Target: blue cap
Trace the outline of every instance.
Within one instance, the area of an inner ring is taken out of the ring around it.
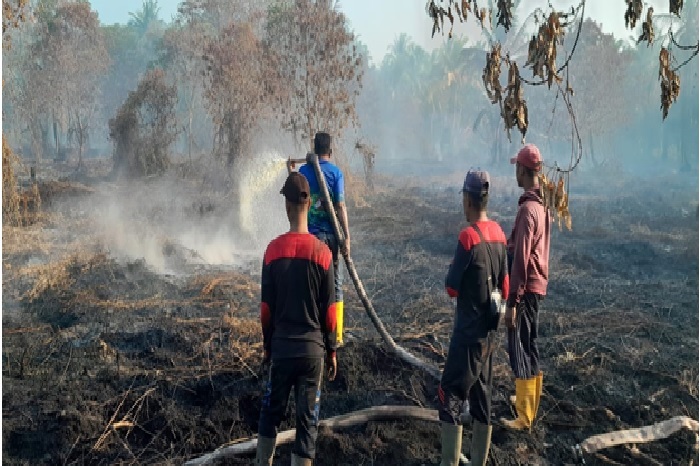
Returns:
[[[468,192],[478,194],[486,193],[489,191],[490,181],[490,177],[487,171],[470,170],[467,174],[464,181],[462,192]]]

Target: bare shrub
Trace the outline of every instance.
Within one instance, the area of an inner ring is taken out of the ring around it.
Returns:
[[[18,187],[15,172],[15,165],[17,161],[17,157],[12,151],[3,136],[2,143],[2,219],[4,224],[8,224],[14,226],[20,225],[21,219],[19,208],[20,202],[20,197],[18,193]]]
[[[312,149],[316,131],[328,131],[338,138],[345,127],[356,122],[355,102],[360,89],[363,75],[362,58],[354,42],[354,34],[349,30],[345,15],[339,9],[338,2],[333,0],[296,0],[292,2],[278,4],[269,11],[266,42],[269,49],[279,54],[279,68],[287,87],[286,98],[279,99],[278,104],[282,127],[291,132],[298,142],[304,141]]]
[[[169,166],[168,150],[177,137],[177,127],[175,113],[177,98],[176,88],[167,84],[162,70],[156,69],[148,72],[118,111],[116,117],[109,121],[110,137],[115,144],[114,161],[114,173],[125,174],[130,177],[136,177],[162,174]]]
[[[271,65],[269,57],[264,51],[251,23],[244,22],[229,25],[207,43],[204,53],[207,79],[205,86],[205,96],[208,108],[216,128],[216,150],[226,161],[231,167],[249,151],[252,132],[269,103],[268,99],[275,91],[275,69]]]

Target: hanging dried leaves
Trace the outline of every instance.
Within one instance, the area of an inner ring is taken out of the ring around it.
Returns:
[[[433,0],[431,0],[427,5],[426,9],[429,16],[433,20],[432,37],[434,37],[435,33],[441,31],[444,26],[445,16],[450,21],[450,29],[447,36],[452,39],[452,34],[455,16],[452,12],[452,5],[446,9],[441,6],[437,6]],[[457,3],[455,3],[454,7],[458,17],[462,22],[462,16],[459,11]],[[466,19],[466,15],[465,13],[464,19]]]
[[[507,33],[512,26],[513,22],[513,13],[512,15],[513,2],[509,0],[498,0],[497,5],[497,26],[502,25]]]
[[[563,175],[559,174],[559,179],[556,185],[553,179],[550,180],[545,174],[538,175],[541,193],[545,208],[550,209],[556,217],[558,221],[558,226],[561,231],[563,223],[570,232],[572,229],[572,219],[569,208],[568,196]]]
[[[446,8],[441,5],[436,4],[434,0],[430,0],[426,5],[426,11],[433,23],[431,37],[434,37],[436,32],[444,31],[445,17],[450,21],[450,29],[447,36],[451,39],[454,23],[455,15],[462,22],[467,20],[468,12],[473,12],[476,18],[480,23],[481,27],[485,28],[488,23],[491,28],[493,9],[479,8],[476,0],[462,0],[461,3],[457,0],[449,0],[449,4]],[[507,32],[512,24],[512,2],[501,0],[499,3],[499,10],[498,14],[501,15],[500,24],[503,24]],[[454,13],[451,11],[454,7]]]
[[[486,65],[482,74],[482,79],[488,96],[492,104],[501,103],[501,115],[503,119],[508,137],[510,140],[510,130],[515,127],[522,133],[523,141],[528,127],[528,112],[526,103],[523,97],[522,81],[516,63],[507,59],[502,60],[501,53],[501,45],[497,43],[486,56]],[[509,67],[505,98],[503,98],[503,89],[500,83],[500,77],[502,61],[506,62]]]
[[[649,7],[647,11],[647,15],[646,19],[642,24],[642,34],[638,37],[637,43],[640,43],[642,41],[647,41],[647,46],[652,45],[654,38],[654,31],[652,19],[653,19],[653,7]]]
[[[502,98],[502,88],[500,84],[501,60],[501,45],[498,43],[493,46],[491,51],[486,53],[486,65],[483,71],[482,78],[487,94],[493,104],[500,102]]]
[[[642,0],[626,0],[627,4],[627,9],[625,13],[625,26],[631,29],[635,28],[637,20],[641,18],[643,8],[643,4]]]
[[[476,3],[476,1],[474,1],[475,6],[474,11],[474,13],[482,28],[485,28],[485,24],[487,17],[487,12],[486,8],[483,8],[479,9]],[[491,21],[491,14],[489,11],[488,16],[488,23],[490,27]]]
[[[680,17],[680,12],[683,7],[683,0],[670,0],[670,13],[675,14],[679,17]]]
[[[674,70],[670,68],[672,57],[668,49],[662,47],[659,56],[659,77],[661,80],[661,107],[664,121],[666,119],[670,107],[678,98],[680,91],[680,77]]]
[[[521,133],[523,144],[528,125],[528,111],[526,103],[523,96],[522,82],[519,75],[517,64],[514,61],[509,63],[508,84],[506,90],[506,96],[503,103],[502,110],[502,115],[509,140],[510,140],[510,130],[516,126]]]
[[[557,45],[563,43],[564,27],[559,18],[567,16],[559,12],[552,12],[547,19],[547,21],[540,26],[537,36],[533,36],[528,47],[528,57],[525,66],[531,65],[534,75],[546,80],[550,88],[554,81],[558,83],[563,81],[557,72],[556,58],[557,54]]]

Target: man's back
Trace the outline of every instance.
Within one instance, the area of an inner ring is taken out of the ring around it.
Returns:
[[[508,242],[508,247],[512,260],[510,275],[512,287],[510,305],[514,303],[526,292],[531,292],[542,296],[546,295],[549,271],[548,267],[551,229],[551,213],[543,206],[539,189],[532,189],[523,193],[519,200],[519,206],[511,236]]]
[[[492,329],[489,312],[490,306],[490,297],[488,291],[488,281],[494,273],[496,282],[492,287],[507,291],[509,287],[509,280],[507,271],[506,242],[505,234],[496,222],[490,220],[476,222],[486,243],[481,241],[479,234],[471,224],[460,232],[455,259],[446,278],[446,286],[449,295],[457,298],[457,309],[455,325],[455,332],[470,340],[482,338]]]
[[[311,207],[309,211],[309,223],[308,225],[310,233],[315,234],[322,232],[332,234],[334,233],[331,222],[329,212],[325,207],[320,186],[313,168],[310,164],[306,164],[300,167],[299,172],[308,180],[311,192]],[[327,184],[332,201],[334,205],[344,202],[344,177],[342,171],[335,165],[327,160],[319,159],[319,164]]]
[[[261,315],[265,336],[266,351],[271,351],[271,356],[275,359],[295,357],[323,357],[327,351],[336,351],[333,266],[331,253],[327,246],[309,233],[286,233],[273,240],[269,245],[265,253],[262,276],[262,304]]]

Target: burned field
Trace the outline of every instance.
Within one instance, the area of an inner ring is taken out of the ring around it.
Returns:
[[[180,464],[229,442],[256,436],[262,381],[258,373],[262,349],[258,320],[259,268],[255,259],[235,266],[210,266],[163,233],[161,254],[173,267],[166,273],[156,271],[147,260],[116,258],[78,208],[72,216],[46,202],[46,211],[33,226],[3,229],[3,464]],[[489,465],[576,463],[573,447],[591,435],[653,424],[680,415],[698,418],[698,229],[696,184],[653,195],[629,181],[604,192],[592,183],[572,192],[573,232],[553,232],[549,295],[541,306],[540,341],[545,370],[542,402],[532,435],[510,432],[495,425]],[[440,366],[444,363],[454,307],[441,286],[462,222],[459,194],[444,178],[439,185],[391,179],[350,208],[354,261],[378,313],[399,344]],[[339,378],[324,385],[320,417],[326,418],[378,405],[409,405],[435,409],[436,381],[384,349],[350,282],[346,280],[346,344],[339,353]],[[408,420],[370,423],[336,431],[321,429],[316,465],[373,464],[418,465],[439,463],[439,424]],[[681,431],[660,442],[613,447],[585,457],[586,464],[698,464],[696,433]],[[514,389],[503,345],[497,353],[493,399],[494,418],[512,415],[508,400]],[[492,215],[508,233],[515,214],[518,193],[509,177],[493,181],[502,194],[491,199]],[[93,192],[55,194],[56,204],[89,202]],[[275,463],[288,464],[291,447],[280,446]],[[226,464],[250,464],[253,454],[230,460]],[[293,428],[292,404],[281,429]],[[95,182],[97,191],[118,189]],[[212,205],[208,215],[216,220],[218,206]]]

